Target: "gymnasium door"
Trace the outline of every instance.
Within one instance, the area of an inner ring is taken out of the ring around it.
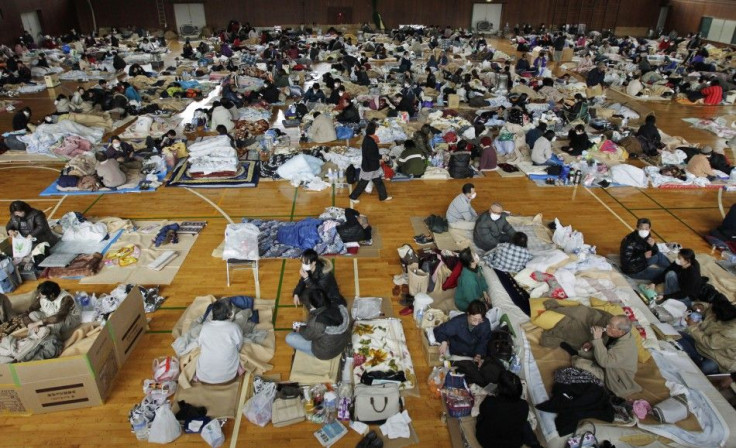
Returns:
[[[472,29],[482,32],[496,32],[501,28],[500,21],[501,23],[502,4],[476,3],[473,6],[471,22]]]
[[[21,13],[21,17],[23,28],[30,33],[34,40],[34,41],[38,41],[39,36],[42,32],[39,18],[37,11],[30,11],[30,12]]]
[[[204,4],[200,3],[174,3],[174,11],[176,23],[178,29],[185,25],[192,25],[200,28],[200,29],[206,26],[206,21],[204,8]]]

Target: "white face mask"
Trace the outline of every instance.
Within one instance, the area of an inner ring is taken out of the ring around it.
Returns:
[[[58,105],[59,103],[58,99],[57,101],[56,99],[54,102],[54,105]]]
[[[683,266],[683,261],[682,263],[681,259],[677,258],[675,261],[675,263],[679,266]]]
[[[501,214],[492,213],[491,211],[490,216],[493,221],[495,221],[501,218]]]
[[[27,117],[31,116],[30,115],[30,113],[26,111],[24,111],[24,115]]]
[[[557,137],[554,137],[549,141],[554,142],[557,140]]]
[[[646,238],[649,236],[650,232],[649,230],[640,230],[639,229],[638,234],[641,238]]]
[[[113,148],[117,149],[120,148],[121,144],[119,143],[114,143],[112,144]]]
[[[311,270],[311,264],[306,263],[302,263],[301,266],[303,271],[308,272]]]
[[[471,200],[475,199],[477,195],[478,194],[474,192],[472,193],[471,194],[469,198],[471,199],[469,200]]]

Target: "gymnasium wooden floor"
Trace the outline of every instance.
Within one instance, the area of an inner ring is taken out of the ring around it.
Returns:
[[[197,296],[211,294],[218,296],[255,293],[250,271],[237,272],[231,287],[226,286],[224,262],[209,255],[222,240],[227,220],[214,207],[182,188],[161,188],[155,193],[41,198],[37,196],[58,174],[43,167],[1,165],[0,170],[0,223],[8,219],[7,205],[11,200],[23,199],[57,218],[72,210],[91,216],[118,216],[122,218],[204,220],[208,222],[172,285],[161,289],[167,300],[162,308],[151,315],[150,329],[132,357],[121,369],[108,402],[102,407],[27,417],[0,417],[2,447],[58,446],[65,447],[131,446],[137,443],[126,418],[131,407],[142,399],[142,381],[149,377],[152,358],[172,353],[170,331],[183,310]],[[482,212],[494,201],[502,202],[509,211],[520,216],[543,213],[546,221],[555,217],[583,232],[587,243],[596,245],[600,254],[616,252],[622,237],[631,230],[639,216],[652,218],[654,235],[661,241],[674,241],[703,253],[711,250],[700,236],[721,222],[717,192],[710,190],[686,190],[672,191],[626,188],[597,189],[550,187],[539,187],[525,178],[503,178],[494,173],[474,181],[479,194],[473,205]],[[379,203],[375,194],[363,196],[358,207],[380,231],[384,243],[379,259],[360,259],[356,273],[351,259],[335,258],[336,277],[344,296],[354,296],[358,285],[361,295],[391,298],[392,276],[400,271],[395,248],[413,239],[409,217],[442,214],[465,180],[388,183],[388,191],[395,199],[389,203]],[[261,182],[256,189],[231,189],[199,190],[235,221],[245,216],[294,220],[317,215],[327,206],[350,206],[346,191],[305,192],[283,182]],[[291,291],[298,278],[299,261],[266,260],[261,263],[261,297],[274,300],[277,351],[272,372],[288,379],[293,351],[283,342],[292,322],[302,315],[292,304]],[[429,399],[425,381],[429,373],[412,320],[402,317],[420,386],[421,398],[409,398],[406,403],[423,447],[449,447],[448,431],[440,421],[440,401]],[[319,446],[312,434],[318,426],[306,423],[279,429],[269,426],[260,428],[243,421],[237,446],[270,446],[292,447]],[[672,135],[680,135],[693,142],[717,144],[715,136],[686,126],[680,118],[692,116],[711,117],[735,110],[718,106],[710,108],[651,103],[661,128]],[[62,92],[69,93],[76,85],[66,82],[58,89],[19,99],[33,108],[36,119],[52,109],[53,97]],[[103,293],[115,286],[81,285],[74,281],[61,281],[64,289]],[[174,444],[178,446],[205,446],[199,435],[183,435]],[[335,446],[354,446],[360,438],[353,431]],[[0,131],[9,130],[12,115],[6,112],[0,114]],[[736,200],[736,193],[723,193],[723,205],[727,210]],[[17,292],[32,290],[36,283],[26,283]],[[224,428],[229,444],[233,421]],[[394,302],[395,315],[401,307]],[[500,43],[501,49],[508,50],[508,45]]]

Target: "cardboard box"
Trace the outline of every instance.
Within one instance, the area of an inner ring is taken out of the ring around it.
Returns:
[[[563,49],[560,63],[569,62],[571,62],[574,54],[574,52],[573,48],[568,47]]]
[[[420,328],[417,331],[421,332],[420,336],[422,343],[422,347],[428,366],[433,367],[442,365],[439,354],[439,346],[434,346],[430,345],[425,331]]]
[[[59,75],[55,74],[50,74],[52,75],[45,75],[44,78],[45,85],[49,88],[53,88],[60,85]]]
[[[138,288],[134,287],[120,306],[110,317],[106,325],[113,342],[115,349],[116,357],[118,364],[122,366],[131,355],[135,347],[142,338],[146,331],[147,323],[143,302],[143,298]]]
[[[456,94],[449,94],[448,96],[448,100],[447,102],[448,108],[454,109],[459,107],[459,96]]]
[[[105,327],[97,336],[86,354],[22,363],[0,365],[0,415],[21,415],[40,414],[102,405],[111,392],[115,377],[123,363],[129,357],[145,331],[146,323],[142,296],[136,287],[128,295],[117,310],[112,314]]]

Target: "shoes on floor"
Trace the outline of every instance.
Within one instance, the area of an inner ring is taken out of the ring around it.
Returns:
[[[393,281],[394,285],[407,285],[408,283],[408,274],[404,273],[400,274],[398,274],[393,276]]]
[[[373,429],[356,445],[356,448],[383,448],[383,442],[378,436],[377,434]]]
[[[434,242],[432,237],[427,235],[416,235],[415,237],[414,235],[414,240],[417,244],[422,245],[426,245],[433,244],[433,241]]]
[[[399,285],[395,285],[392,290],[392,296],[394,297],[398,297],[401,293],[401,286]]]
[[[414,301],[414,297],[408,294],[402,294],[402,295],[399,301],[399,305],[406,307],[414,306],[413,305]]]
[[[354,199],[350,198],[350,199],[352,202],[352,203],[356,204],[360,202],[358,199]]]
[[[409,315],[413,314],[414,308],[413,306],[408,306],[400,310],[399,314],[403,316]]]

